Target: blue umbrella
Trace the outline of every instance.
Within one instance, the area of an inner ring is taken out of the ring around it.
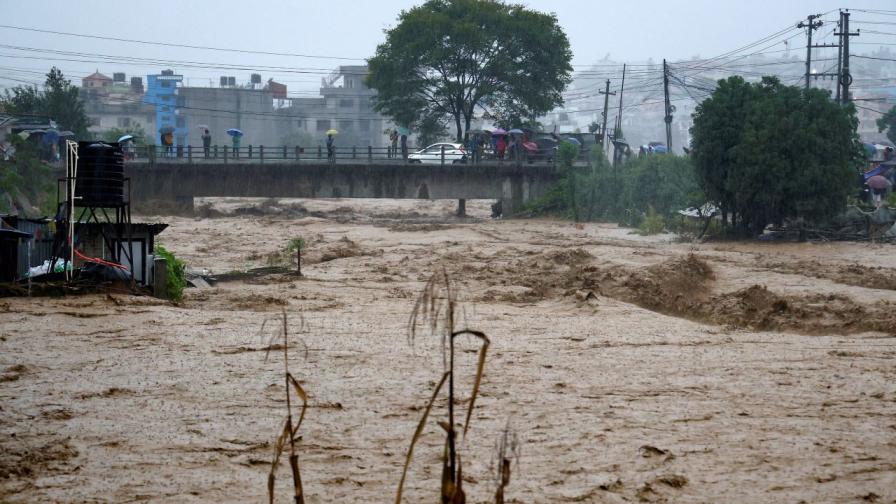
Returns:
[[[513,134],[523,134],[524,132],[524,131],[518,128],[516,128],[509,130],[508,133]]]
[[[44,132],[43,143],[54,143],[58,141],[60,135],[58,131],[54,129],[49,129]]]
[[[240,130],[235,128],[231,128],[226,131],[227,135],[234,136],[238,137],[243,136],[243,132]]]
[[[668,152],[668,148],[664,145],[657,145],[653,146],[654,153],[666,153]]]
[[[134,138],[133,135],[127,134],[122,136],[118,139],[118,143],[127,142],[125,141],[131,140]]]

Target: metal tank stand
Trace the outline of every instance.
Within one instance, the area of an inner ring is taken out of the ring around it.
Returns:
[[[66,177],[57,182],[65,187],[65,200],[60,200],[57,189],[57,229],[54,242],[54,256],[51,262],[51,272],[58,260],[64,260],[73,265],[76,253],[75,240],[79,230],[85,228],[92,223],[96,224],[111,261],[120,264],[124,258],[129,264],[131,283],[135,280],[130,201],[131,197],[130,178],[123,178],[123,171],[116,167],[108,168],[88,155],[90,147],[102,143],[115,153],[122,154],[120,146],[116,143],[88,142],[69,142],[66,146]],[[66,280],[71,282],[71,273],[65,268]],[[109,214],[114,209],[114,215]]]

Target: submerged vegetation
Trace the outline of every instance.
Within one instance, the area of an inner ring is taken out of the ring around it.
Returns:
[[[282,313],[282,331],[268,342],[267,352],[278,348],[273,343],[277,336],[282,335],[283,341],[282,346],[284,362],[284,377],[286,409],[286,419],[275,444],[275,449],[267,484],[269,500],[270,504],[274,503],[274,496],[276,473],[279,466],[281,457],[288,445],[289,451],[288,459],[290,466],[294,489],[294,503],[299,504],[304,504],[304,492],[296,447],[296,435],[304,419],[308,404],[308,396],[299,382],[289,370],[289,336],[287,315],[285,309]],[[297,399],[301,401],[301,407],[297,421],[293,422],[292,389]],[[266,325],[262,324],[262,334]]]
[[[395,499],[396,504],[400,504],[408,469],[412,460],[414,448],[424,429],[434,403],[447,382],[447,421],[439,422],[446,435],[442,457],[441,502],[445,504],[459,504],[467,501],[462,486],[463,481],[461,457],[457,450],[457,436],[455,420],[455,339],[462,336],[472,337],[480,341],[476,373],[463,426],[463,437],[467,434],[484,370],[489,339],[483,332],[471,329],[456,329],[456,309],[458,305],[457,292],[453,287],[448,273],[444,270],[432,275],[416,303],[409,321],[409,339],[412,344],[418,330],[427,328],[432,335],[441,337],[443,346],[445,371],[435,387],[411,440]]]

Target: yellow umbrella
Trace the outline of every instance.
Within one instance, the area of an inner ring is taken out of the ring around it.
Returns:
[[[326,131],[326,135],[335,135],[339,133],[338,130],[334,129],[330,129]]]

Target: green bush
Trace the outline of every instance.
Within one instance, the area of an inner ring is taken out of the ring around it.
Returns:
[[[651,206],[646,215],[639,224],[637,233],[643,236],[658,234],[662,232],[665,228],[665,222],[662,215],[658,214]]]
[[[165,259],[167,264],[167,273],[166,290],[168,298],[175,301],[180,301],[183,296],[183,290],[186,286],[185,269],[185,263],[177,258],[165,248],[159,245],[155,249],[156,255]]]

